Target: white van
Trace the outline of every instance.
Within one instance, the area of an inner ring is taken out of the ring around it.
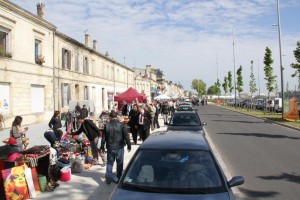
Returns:
[[[275,98],[274,101],[274,106],[275,112],[280,113],[278,112],[282,112],[282,99],[280,98]]]

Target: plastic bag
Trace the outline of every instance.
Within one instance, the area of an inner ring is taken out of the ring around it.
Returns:
[[[71,172],[74,173],[79,173],[83,172],[84,169],[83,164],[83,160],[77,157],[76,159],[75,157],[75,159],[71,166]]]

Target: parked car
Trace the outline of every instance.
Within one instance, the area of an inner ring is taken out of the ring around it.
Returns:
[[[196,131],[204,135],[205,135],[205,132],[203,127],[204,125],[205,127],[206,123],[202,123],[199,116],[197,112],[193,111],[182,111],[178,112],[175,112],[170,119],[169,123],[168,124],[167,131]]]
[[[121,178],[118,184],[109,197],[110,200],[130,200],[134,199],[151,200],[155,199],[190,200],[215,200],[219,199],[226,200],[234,200],[235,198],[231,189],[232,187],[240,185],[244,183],[244,179],[240,176],[234,177],[228,182],[223,172],[215,158],[205,137],[201,136],[192,132],[157,132],[148,137],[146,141],[138,148],[128,165]]]

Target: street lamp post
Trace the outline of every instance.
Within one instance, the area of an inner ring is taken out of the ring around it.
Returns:
[[[234,37],[234,33],[232,28],[233,45],[233,56],[234,70],[233,74],[234,80],[234,89],[235,97],[234,95],[235,103],[235,109],[237,107],[236,94],[236,87],[235,72],[235,51],[234,44],[235,46]]]
[[[284,69],[282,65],[282,58],[281,41],[281,36],[280,19],[280,13],[279,0],[277,0],[277,16],[278,22],[277,26],[278,28],[279,42],[279,46],[280,62],[280,67],[281,83],[281,91],[282,107],[282,120],[284,117],[284,94],[283,71]]]

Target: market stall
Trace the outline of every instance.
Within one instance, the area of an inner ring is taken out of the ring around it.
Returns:
[[[140,93],[136,90],[134,88],[130,87],[129,89],[122,93],[118,95],[114,96],[114,101],[118,101],[118,110],[120,110],[122,109],[123,101],[124,101],[131,104],[133,102],[137,103],[137,102],[141,103],[142,102],[146,103],[147,101],[147,97]]]

